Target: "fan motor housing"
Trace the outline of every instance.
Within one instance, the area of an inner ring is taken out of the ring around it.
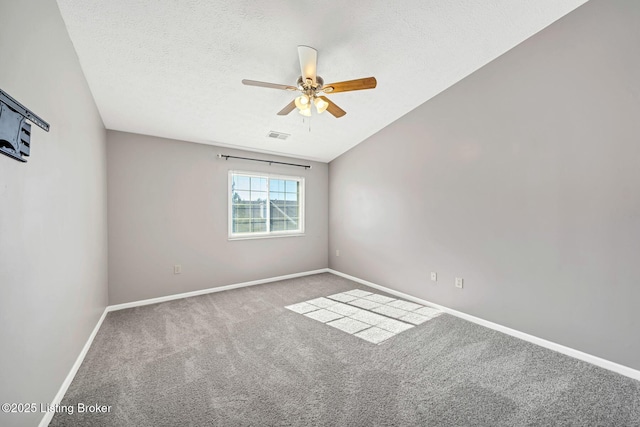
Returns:
[[[297,85],[301,90],[306,91],[311,89],[314,91],[320,91],[324,85],[324,80],[320,76],[316,76],[316,83],[314,84],[309,85],[302,76],[300,76],[297,81]]]

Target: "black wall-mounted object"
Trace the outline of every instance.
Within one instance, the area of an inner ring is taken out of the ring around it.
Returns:
[[[24,157],[30,156],[31,130],[31,125],[25,121],[28,120],[48,132],[50,127],[48,123],[29,110],[5,92],[0,89],[0,153],[4,154],[24,163],[28,160]]]

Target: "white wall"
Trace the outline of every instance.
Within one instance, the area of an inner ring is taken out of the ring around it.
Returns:
[[[312,162],[114,131],[107,131],[108,170],[109,266],[109,303],[116,304],[324,268],[328,266],[328,164]],[[231,241],[227,239],[228,199],[228,173],[229,169],[262,172],[305,177],[306,215],[305,236]],[[217,153],[312,165],[312,169],[217,158]],[[175,263],[182,265],[182,274],[172,274]]]
[[[4,1],[0,1],[0,87],[50,123],[52,129],[47,133],[34,125],[32,129],[31,157],[26,165],[0,154],[0,402],[23,402],[50,403],[60,387],[107,304],[107,244],[105,131],[80,67],[55,1],[49,0]],[[43,414],[0,414],[0,426],[37,425]]]
[[[640,318],[638,314],[640,266],[640,192],[640,94],[638,83],[640,72],[640,2],[592,0],[330,163],[330,268],[640,370]],[[465,279],[463,291],[453,287],[456,275]],[[428,281],[431,270],[439,273],[438,284]]]

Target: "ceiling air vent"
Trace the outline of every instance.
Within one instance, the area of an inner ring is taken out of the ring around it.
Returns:
[[[271,131],[268,133],[268,137],[277,139],[281,140],[285,140],[291,135],[284,133],[275,131]]]

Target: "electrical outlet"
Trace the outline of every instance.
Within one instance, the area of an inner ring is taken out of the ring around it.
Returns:
[[[463,278],[456,277],[455,280],[455,286],[458,288],[462,289],[463,287]]]
[[[181,265],[174,265],[174,274],[181,274],[182,270],[182,269]]]
[[[340,251],[338,248],[336,251],[336,257],[339,257],[340,255]]]
[[[437,280],[437,273],[435,272],[431,272],[430,276],[431,280],[432,281],[436,282]]]

